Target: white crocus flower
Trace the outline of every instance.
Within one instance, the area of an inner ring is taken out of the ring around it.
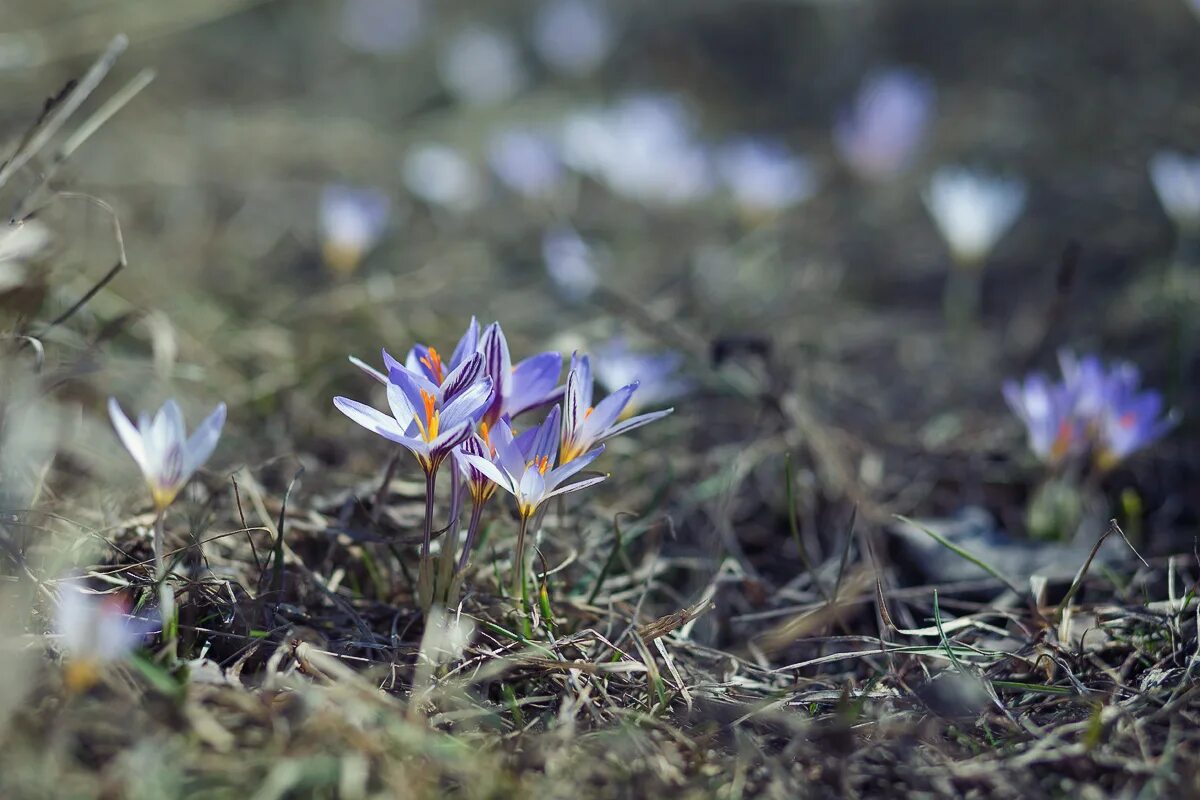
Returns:
[[[1188,157],[1174,151],[1164,151],[1154,155],[1149,164],[1149,171],[1155,190],[1164,209],[1175,225],[1184,231],[1200,231],[1200,157]]]
[[[517,44],[510,35],[501,30],[479,25],[469,25],[454,34],[439,55],[437,66],[443,85],[459,101],[469,105],[480,106],[498,105],[510,99],[520,91],[526,79]]]
[[[614,43],[614,26],[607,6],[595,0],[550,0],[541,6],[534,20],[532,36],[535,49],[544,62],[558,72],[575,77],[588,75],[601,66],[611,51]]]
[[[351,273],[380,239],[386,227],[390,210],[390,201],[387,195],[375,188],[332,185],[322,189],[319,210],[319,224],[322,254],[326,264],[336,272],[344,274]]]
[[[226,416],[226,406],[221,402],[188,438],[182,413],[175,400],[168,400],[152,418],[146,413],[140,414],[136,427],[123,412],[114,397],[109,399],[108,409],[117,434],[140,468],[149,488],[157,510],[161,514],[174,500],[178,493],[197,469],[205,463],[216,447]]]
[[[963,267],[976,267],[985,260],[1001,237],[1014,223],[1024,207],[1026,199],[1026,189],[1022,180],[997,177],[957,167],[944,167],[935,173],[923,197],[926,206],[956,262]]]
[[[475,166],[457,149],[440,143],[418,144],[406,154],[402,167],[402,176],[405,186],[422,201],[459,213],[469,212],[479,205],[483,197],[483,182]]]

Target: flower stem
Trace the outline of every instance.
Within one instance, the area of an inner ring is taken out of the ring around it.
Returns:
[[[418,581],[418,602],[423,612],[427,612],[432,603],[433,591],[433,567],[430,556],[435,495],[436,473],[436,467],[426,470],[426,503]]]
[[[529,517],[522,514],[518,533],[513,571],[512,596],[519,602],[523,600],[526,594],[525,579],[525,542]]]
[[[952,333],[958,336],[969,336],[977,325],[980,313],[982,289],[982,264],[953,265],[947,276],[943,298],[943,308],[945,319]]]
[[[159,508],[155,519],[153,535],[153,545],[155,568],[155,580],[158,585],[159,599],[159,609],[162,625],[162,639],[169,656],[172,661],[177,657],[178,619],[176,614],[174,590],[167,580],[167,570],[165,560],[165,508]]]
[[[468,564],[477,539],[478,531],[485,501],[473,503],[472,511],[468,526],[467,533],[457,568],[459,572],[465,569]]]

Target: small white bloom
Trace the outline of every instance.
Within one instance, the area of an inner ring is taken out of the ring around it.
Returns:
[[[717,169],[739,208],[748,214],[768,214],[784,210],[807,200],[816,191],[816,181],[813,169],[807,160],[793,153],[781,143],[750,138],[742,138],[726,144],[717,151],[716,158]]]
[[[1154,155],[1149,164],[1149,171],[1155,190],[1164,209],[1175,225],[1184,230],[1200,230],[1200,157],[1187,157],[1174,151],[1165,151]]]
[[[563,159],[573,169],[595,176],[616,193],[646,203],[670,206],[681,206],[706,196],[712,189],[712,171],[707,151],[695,139],[692,119],[681,99],[673,95],[643,94],[626,98],[611,108],[587,110],[573,114],[566,119],[563,128]]]
[[[438,143],[430,143],[416,146],[406,155],[402,169],[404,182],[408,189],[421,200],[458,212],[470,211],[480,203],[483,192],[481,179],[476,168],[457,149]]]
[[[342,40],[351,47],[363,52],[384,55],[404,53],[418,43],[426,30],[426,10],[424,0],[345,0],[340,13],[340,32]]]
[[[492,136],[488,148],[488,163],[498,179],[510,190],[525,197],[543,197],[553,194],[562,183],[563,169],[555,142],[551,138],[536,131],[524,129],[505,129]]]
[[[157,509],[161,511],[169,506],[182,488],[199,467],[205,463],[216,447],[226,416],[226,407],[222,402],[196,429],[192,436],[188,439],[182,412],[174,400],[168,400],[152,419],[147,413],[140,414],[136,428],[121,409],[115,398],[110,398],[108,405],[110,416],[117,434],[140,468],[150,490]]]
[[[533,25],[533,44],[540,58],[554,70],[573,76],[582,76],[592,73],[603,63],[612,49],[614,37],[613,23],[605,5],[595,0],[549,0],[540,7]]]
[[[473,25],[462,29],[453,36],[439,55],[437,66],[440,77],[447,90],[462,102],[472,105],[496,105],[513,97],[523,86],[525,77],[516,45],[508,34],[489,27]]]
[[[998,241],[1014,223],[1024,207],[1027,190],[1022,180],[1001,178],[957,167],[943,167],[935,173],[923,197],[926,206],[956,262],[964,266],[974,266],[984,261]]]
[[[319,212],[319,223],[322,251],[326,263],[336,271],[345,273],[353,271],[365,255],[374,247],[384,232],[390,211],[390,199],[378,189],[335,185],[324,188],[321,194]]]
[[[568,302],[577,303],[583,301],[595,291],[600,281],[591,249],[570,226],[550,229],[544,234],[542,242],[542,255],[547,273],[555,287]]]

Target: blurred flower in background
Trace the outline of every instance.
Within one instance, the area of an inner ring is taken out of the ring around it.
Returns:
[[[852,105],[841,113],[834,124],[833,135],[834,143],[843,161],[859,177],[870,180],[881,180],[893,177],[908,167],[925,137],[934,109],[936,94],[931,81],[907,69],[896,68],[870,75],[863,83]]]
[[[402,175],[405,186],[422,201],[460,213],[467,212],[477,207],[483,198],[483,184],[477,169],[461,152],[447,145],[436,143],[427,143],[413,147],[406,155],[402,167]]]
[[[712,175],[707,151],[695,138],[693,120],[681,98],[671,94],[640,94],[624,98],[612,107],[580,111],[568,116],[563,127],[563,160],[574,169],[597,178],[619,195],[650,204],[680,207],[708,195],[712,187]]]
[[[386,228],[391,206],[389,198],[381,191],[375,188],[332,185],[322,189],[319,206],[319,231],[322,255],[326,264],[336,273],[347,274],[354,271],[362,260],[378,242]]]
[[[1011,379],[1003,384],[1003,395],[1010,408],[1026,427],[1029,447],[1042,461],[1052,465],[1058,464],[1069,455],[1079,454],[1085,446],[1081,428],[1074,416],[1074,396],[1068,387],[1051,381],[1043,373],[1032,373],[1020,382]]]
[[[595,291],[600,281],[592,248],[583,240],[573,228],[563,226],[547,230],[542,237],[542,255],[547,274],[557,292],[568,302],[577,303],[584,301]]]
[[[625,385],[637,383],[638,387],[623,410],[621,418],[628,418],[643,409],[659,407],[692,390],[694,383],[679,374],[684,360],[682,354],[672,351],[646,353],[631,350],[625,338],[618,335],[594,350],[592,356],[592,368],[598,381],[611,392]]]
[[[391,55],[403,53],[418,43],[424,35],[427,25],[427,10],[423,0],[345,0],[341,8],[339,23],[341,39],[348,45],[357,50],[378,55]]]
[[[744,137],[727,143],[718,149],[715,156],[716,169],[740,211],[749,216],[768,215],[785,210],[805,201],[815,193],[817,186],[814,170],[806,159],[795,154],[782,143],[771,139]]]
[[[89,593],[76,584],[68,582],[60,594],[55,623],[55,632],[59,638],[66,663],[64,680],[69,690],[76,692],[85,691],[96,683],[104,666],[123,659],[139,646],[143,640],[157,625],[155,621],[129,616],[128,604],[116,594],[101,595]]]
[[[934,174],[923,197],[928,210],[956,263],[962,267],[975,267],[984,262],[998,241],[1015,222],[1026,204],[1026,187],[1021,179],[997,177],[959,167],[942,167]]]
[[[596,0],[550,0],[541,5],[533,22],[532,38],[535,49],[540,58],[555,71],[574,77],[589,75],[602,65],[612,49],[614,41],[614,26],[609,10],[605,4]]]
[[[554,138],[533,129],[507,128],[494,133],[489,140],[487,158],[492,171],[504,186],[513,192],[527,198],[546,197],[553,194],[562,185],[564,170]]]
[[[1192,232],[1200,231],[1200,157],[1188,157],[1173,151],[1158,152],[1149,162],[1149,171],[1155,190],[1164,209],[1177,228],[1183,231]]]
[[[437,65],[439,75],[446,89],[458,100],[469,105],[495,105],[510,99],[520,91],[526,80],[517,46],[512,37],[503,31],[480,25],[470,25],[457,31],[447,42],[439,54]]]

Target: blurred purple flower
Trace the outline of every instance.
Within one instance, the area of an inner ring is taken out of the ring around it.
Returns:
[[[587,299],[599,287],[600,279],[592,250],[572,228],[564,226],[547,230],[542,239],[542,255],[546,271],[552,283],[564,299],[571,303],[578,303]]]
[[[932,82],[911,71],[897,68],[871,75],[864,81],[852,105],[838,116],[833,129],[834,142],[844,161],[856,174],[865,179],[876,180],[891,178],[907,168],[923,139],[931,117],[935,101],[935,91]]]
[[[618,336],[596,349],[592,356],[594,374],[601,384],[610,391],[614,391],[625,385],[637,383],[639,388],[631,397],[622,414],[622,418],[630,416],[640,409],[662,405],[684,394],[693,388],[692,382],[678,375],[684,359],[682,355],[672,351],[652,353],[637,352],[630,350],[625,339]]]
[[[513,419],[526,412],[556,402],[562,395],[564,387],[556,385],[562,370],[563,357],[559,352],[548,351],[534,355],[513,366],[507,341],[500,324],[494,321],[480,336],[479,351],[483,358],[485,374],[490,377],[495,391],[491,402],[481,418],[494,432],[497,423],[501,418]]]
[[[745,137],[730,142],[718,149],[715,158],[717,170],[739,208],[750,214],[768,214],[784,210],[807,200],[816,192],[816,179],[813,169],[807,160],[793,153],[783,144],[774,140]]]
[[[342,6],[339,21],[341,38],[349,46],[359,51],[381,55],[386,55],[403,53],[415,45],[425,33],[427,9],[423,0],[345,0]]]
[[[534,47],[542,60],[557,72],[572,76],[584,76],[596,70],[608,56],[613,46],[614,26],[606,4],[595,0],[549,0],[541,5],[534,20],[532,35]]]
[[[1188,157],[1174,151],[1164,151],[1154,155],[1149,164],[1149,171],[1156,192],[1165,211],[1178,228],[1190,231],[1200,230],[1200,157]]]
[[[336,271],[345,274],[353,271],[364,257],[377,243],[386,227],[390,211],[390,199],[379,189],[330,184],[322,190],[319,208],[319,229],[322,252],[326,264]]]
[[[525,197],[545,197],[551,195],[561,186],[564,172],[555,142],[550,137],[535,131],[526,129],[505,129],[492,136],[488,146],[488,163],[496,177],[510,190]]]
[[[1051,382],[1044,374],[1035,373],[1026,377],[1023,382],[1007,381],[1003,387],[1003,395],[1010,408],[1027,427],[1029,448],[1040,458],[1050,464],[1057,464],[1068,456],[1077,454],[1085,448],[1083,432],[1074,414],[1074,397],[1065,385]]]
[[[615,390],[601,401],[593,406],[593,379],[589,357],[575,354],[572,358],[565,391],[561,448],[561,461],[565,464],[572,462],[596,445],[610,438],[645,425],[673,413],[671,408],[625,418],[624,412],[639,384],[635,380]]]
[[[467,212],[478,206],[483,196],[483,184],[477,169],[458,149],[439,143],[427,143],[413,147],[405,156],[402,168],[402,176],[405,186],[422,201],[459,213]]]
[[[103,665],[123,659],[139,646],[147,635],[157,628],[158,623],[153,620],[129,616],[129,606],[117,595],[110,594],[100,595],[87,592],[79,585],[69,582],[63,585],[55,618],[55,632],[58,636],[67,662],[64,678],[67,685],[72,691],[83,691],[91,687],[99,678],[99,672]]]
[[[511,98],[519,92],[526,80],[516,43],[507,32],[477,24],[471,24],[459,30],[453,35],[439,54],[437,66],[440,77],[447,90],[461,102],[471,105],[497,105]]]

